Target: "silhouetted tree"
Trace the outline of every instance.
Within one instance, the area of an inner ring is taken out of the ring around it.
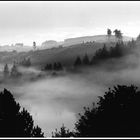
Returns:
[[[81,58],[78,56],[75,61],[74,64],[75,68],[77,66],[80,66],[82,63]]]
[[[101,52],[101,57],[99,58],[104,59],[108,58],[109,54],[109,53],[106,47],[106,44],[104,44],[104,45]]]
[[[52,137],[74,137],[75,136],[74,132],[69,132],[71,131],[64,126],[64,125],[64,123],[60,129],[60,131],[57,131],[57,129],[55,129],[55,132],[52,132]]]
[[[80,118],[75,125],[76,135],[79,137],[89,137],[100,136],[98,137],[104,136],[102,137],[108,136],[106,137],[112,136],[110,137],[123,136],[127,137],[130,136],[140,136],[140,109],[139,111],[140,103],[140,91],[137,91],[137,87],[132,85],[130,86],[120,85],[116,85],[113,90],[109,88],[109,92],[105,92],[105,95],[99,97],[99,101],[96,106],[94,103],[91,109],[85,107],[84,110],[85,110],[83,115],[80,114]]]
[[[97,50],[91,60],[91,64],[99,64],[97,63],[101,62],[106,59],[114,58],[118,58],[126,55],[130,53],[131,53],[131,49],[126,47],[124,43],[123,44],[123,40],[122,42],[117,42],[114,47],[111,47],[107,49],[106,45],[104,43],[104,47]]]
[[[53,65],[53,70],[57,70],[57,63],[55,61]]]
[[[10,76],[14,78],[16,78],[20,76],[21,76],[21,74],[18,70],[16,65],[14,61],[13,67],[11,69],[11,75]]]
[[[89,59],[87,54],[86,53],[83,59],[83,64],[85,65],[89,65],[90,63]]]
[[[116,29],[114,30],[115,36],[118,40],[118,42],[121,42],[123,37],[121,31]]]
[[[7,90],[5,88],[3,92],[0,92],[0,137],[43,137],[43,135],[44,135],[39,127],[34,126],[34,122],[31,115],[28,112],[28,111],[23,108],[22,110],[20,106],[15,100],[12,94]]]
[[[61,63],[59,61],[57,64],[57,70],[60,70],[58,71],[63,70],[63,67]]]
[[[9,76],[9,69],[8,64],[5,64],[4,69],[4,76],[5,78]]]
[[[112,33],[111,29],[107,29],[107,35],[110,37]]]
[[[109,49],[108,51],[105,43],[103,47],[103,48],[98,49],[95,53],[91,60],[91,64],[97,64],[99,61],[107,59],[111,56],[110,55]]]
[[[58,71],[63,70],[63,67],[61,63],[59,62],[55,62],[53,65],[53,70],[54,70]]]
[[[116,47],[111,47],[110,50],[110,57],[113,57],[111,58],[116,57],[121,57],[123,54],[123,47],[122,49],[123,46],[119,43],[117,42],[115,46]]]
[[[32,133],[32,137],[44,137],[44,134],[39,126],[37,125],[38,126],[34,126],[33,129]]]
[[[53,65],[52,67],[52,64],[47,64],[44,68],[44,70],[54,70],[58,71],[63,70],[63,67],[61,63],[59,62],[56,63],[56,61]]]

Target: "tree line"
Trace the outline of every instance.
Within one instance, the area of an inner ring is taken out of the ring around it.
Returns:
[[[16,102],[11,92],[6,89],[5,89],[1,92],[0,93],[0,137],[44,137],[44,134],[41,129],[38,125],[36,126],[34,125],[34,121],[32,117],[28,111],[24,108],[21,108],[20,104]]]
[[[19,65],[26,67],[30,67],[31,65],[31,59],[29,58],[24,58],[24,59],[18,62],[18,66]]]
[[[131,46],[135,46],[134,45],[133,39],[130,43],[129,41],[129,45],[127,45],[122,42],[119,43],[118,41],[115,46],[116,47],[113,47],[107,48],[105,43],[104,46],[96,51],[94,55],[91,59],[91,61],[89,58],[87,54],[85,54],[85,55],[82,60],[80,57],[81,56],[77,56],[76,60],[75,60],[73,65],[75,66],[73,67],[76,67],[88,65],[92,65],[97,64],[103,60],[106,60],[112,58],[118,58],[123,56],[129,53],[131,49]]]
[[[98,102],[93,102],[92,107],[84,107],[84,113],[79,113],[79,119],[76,121],[74,130],[72,132],[67,128],[63,124],[59,131],[57,129],[52,133],[52,137],[139,137],[140,135],[140,92],[136,86],[132,85],[129,86],[125,85],[118,85],[111,88],[113,89],[109,88],[107,92],[104,93],[104,95],[98,97]],[[21,108],[20,104],[16,102],[11,92],[5,89],[0,93],[0,137],[44,137],[44,134],[39,126],[35,126],[33,118],[30,114],[25,108]]]
[[[5,64],[3,72],[4,76],[4,78],[10,78],[8,77],[15,78],[21,76],[21,74],[18,70],[16,63],[14,61],[14,63],[12,67],[10,71],[8,64]]]
[[[13,61],[15,62],[14,63],[10,71],[8,64],[5,64],[4,67],[3,71],[4,77],[5,78],[11,77],[14,78],[18,77],[22,75],[21,72],[18,71],[18,67],[16,66],[20,66],[29,67],[31,66],[31,62],[30,58],[24,58],[24,59],[18,62]]]
[[[128,86],[124,85],[118,85],[113,87],[113,89],[109,88],[107,92],[102,96],[98,97],[99,101],[97,103],[93,102],[93,104],[91,108],[87,107],[84,107],[84,113],[80,114],[79,113],[79,118],[77,122],[75,123],[75,127],[73,131],[71,131],[63,125],[62,126],[59,131],[56,129],[52,134],[53,137],[140,137],[140,92],[136,86],[132,85]]]
[[[52,64],[50,63],[45,65],[45,68],[44,66],[43,70],[48,71],[52,71],[52,70],[56,71],[60,71],[63,70],[63,65],[59,62],[55,62]]]

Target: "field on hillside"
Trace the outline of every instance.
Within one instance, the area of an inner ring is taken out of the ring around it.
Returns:
[[[31,59],[32,66],[39,67],[43,65],[48,63],[61,62],[63,65],[68,66],[73,65],[74,62],[77,56],[83,57],[87,53],[90,59],[94,54],[96,50],[103,47],[104,43],[96,43],[92,42],[90,43],[85,43],[69,46],[70,47],[55,48],[40,50],[35,51],[23,52],[15,53],[17,52],[0,52],[0,62],[3,63],[12,63],[15,61],[19,61],[23,59],[24,58],[30,57]],[[114,43],[111,44],[107,46],[114,46]]]

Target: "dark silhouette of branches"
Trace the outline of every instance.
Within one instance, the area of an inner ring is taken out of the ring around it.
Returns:
[[[71,131],[64,126],[64,125],[64,123],[60,129],[60,130],[59,132],[56,128],[54,133],[53,131],[52,133],[52,137],[74,137],[75,136],[74,132],[69,132]]]
[[[84,108],[84,112],[83,114],[79,114],[80,119],[75,123],[75,131],[71,133],[75,137],[132,137],[139,137],[140,135],[140,92],[136,86],[132,85],[128,86],[124,85],[118,85],[113,87],[113,89],[109,88],[109,90],[102,96],[98,96],[99,100],[95,106],[95,102],[91,108],[85,107]],[[66,136],[61,133],[62,131],[61,129],[60,132],[56,132],[56,133],[55,137],[59,136],[60,137],[64,137]],[[66,130],[64,132],[67,134]]]
[[[89,108],[85,108],[85,110],[84,115],[81,115],[80,118],[76,124],[76,128],[77,136],[87,137],[100,136],[128,136],[140,136],[140,126],[139,128],[140,122],[140,113],[139,109],[140,105],[140,91],[137,91],[137,87],[133,86],[134,85],[129,86],[121,85],[123,86],[119,85],[114,87],[114,89],[109,89],[109,91],[104,93],[106,94],[102,97],[99,97],[99,99],[98,106],[94,106],[91,110]]]
[[[12,94],[6,89],[3,90],[5,91],[0,92],[0,137],[43,137],[44,135],[41,130],[42,129],[37,126],[34,126],[34,122],[31,115],[29,113],[25,108],[21,109],[20,105],[15,100]]]

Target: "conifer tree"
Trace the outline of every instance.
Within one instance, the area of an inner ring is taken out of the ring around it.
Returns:
[[[85,65],[89,65],[90,63],[89,59],[87,54],[86,53],[83,59],[83,64]]]
[[[4,69],[4,77],[8,77],[9,75],[9,69],[8,64],[5,64]]]
[[[82,63],[81,58],[78,56],[75,61],[74,64],[75,68],[77,66],[80,66]]]

